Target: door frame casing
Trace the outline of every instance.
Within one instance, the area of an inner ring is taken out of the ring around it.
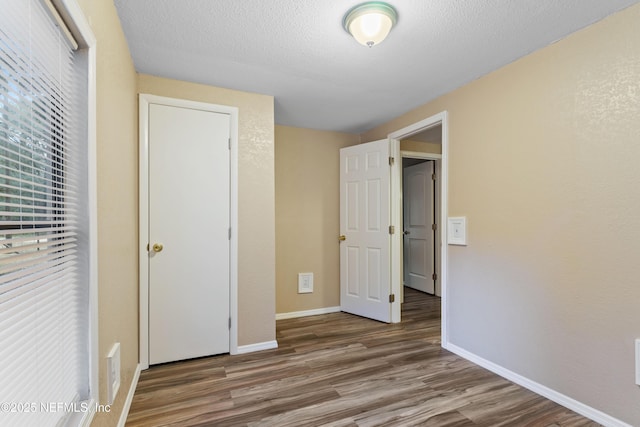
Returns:
[[[139,98],[139,313],[139,361],[141,369],[149,369],[149,260],[147,248],[149,240],[149,104],[158,104],[182,108],[195,109],[224,114],[228,114],[230,118],[230,224],[231,230],[229,244],[230,255],[229,260],[229,313],[230,317],[229,350],[232,355],[238,353],[238,320],[237,288],[238,284],[238,129],[238,108],[234,107],[140,93]]]
[[[392,199],[391,206],[391,218],[396,230],[401,230],[402,222],[402,168],[400,144],[400,140],[404,139],[430,128],[441,125],[442,129],[442,152],[440,156],[440,172],[441,176],[439,188],[440,195],[439,199],[440,205],[440,251],[441,319],[441,346],[446,349],[448,345],[448,321],[447,262],[448,254],[446,243],[448,204],[448,111],[443,111],[432,116],[388,134],[391,144],[392,156],[398,160],[392,165],[391,194]],[[397,295],[402,295],[402,233],[398,232],[391,236],[391,276],[392,292]],[[396,302],[392,304],[392,322],[399,322],[401,317],[400,298],[396,298]]]

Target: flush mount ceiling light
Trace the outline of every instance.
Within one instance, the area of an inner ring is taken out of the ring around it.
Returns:
[[[373,1],[360,4],[350,9],[344,17],[343,22],[344,29],[354,37],[360,44],[371,47],[380,43],[385,39],[397,21],[397,12],[392,6],[386,3]]]

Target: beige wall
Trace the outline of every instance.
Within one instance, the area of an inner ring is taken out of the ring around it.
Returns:
[[[442,147],[441,143],[421,141],[406,140],[402,140],[400,143],[400,149],[403,151],[419,152],[423,153],[436,154],[442,154]]]
[[[113,2],[103,1],[79,0],[80,4],[97,39],[97,136],[99,291],[99,354],[100,402],[106,404],[107,383],[106,378],[106,356],[115,342],[121,342],[121,387],[110,413],[97,413],[92,426],[112,426],[117,424],[138,362],[138,248],[137,128],[136,75]]]
[[[277,286],[276,313],[284,313],[339,306],[339,245],[337,240],[339,233],[339,148],[359,143],[359,135],[280,126],[275,127],[276,146],[275,152],[276,208],[276,280]],[[297,294],[297,275],[302,272],[314,272],[314,292],[309,294]]]
[[[272,96],[255,94],[145,75],[138,75],[138,92],[164,96],[239,107],[238,211],[239,235],[238,247],[238,342],[239,346],[275,340],[275,220],[274,157],[274,105]]]
[[[468,223],[468,247],[449,247],[449,274],[448,291],[450,342],[460,347],[632,425],[640,426],[640,387],[634,385],[634,339],[640,337],[640,264],[637,259],[640,252],[640,167],[640,6],[634,6],[442,97],[363,135],[363,140],[373,140],[446,109],[450,120],[449,215],[466,215]]]

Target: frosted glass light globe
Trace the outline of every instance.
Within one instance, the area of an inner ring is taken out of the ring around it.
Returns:
[[[360,44],[371,47],[383,41],[387,36],[397,21],[397,14],[394,8],[386,3],[380,2],[364,3],[353,8],[345,15],[343,22],[344,27]]]

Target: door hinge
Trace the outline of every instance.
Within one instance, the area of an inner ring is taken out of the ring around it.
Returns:
[[[435,231],[436,231],[438,227],[437,228],[437,224],[432,224],[432,230]]]
[[[232,234],[231,226],[230,228],[229,226],[228,233],[228,239],[231,240]]]
[[[389,303],[391,303],[395,302],[395,294],[390,294],[389,297]]]
[[[389,157],[389,165],[392,166],[394,165],[395,161],[394,157]]]
[[[395,232],[395,227],[392,225],[390,225],[389,228],[389,234],[393,235]]]
[[[231,140],[232,139],[228,138],[228,148],[230,151],[231,147]]]
[[[231,328],[231,317],[229,317],[228,322],[228,327],[230,331]]]
[[[435,181],[436,181],[436,177],[437,178],[435,173],[433,173],[432,176],[432,180]]]
[[[432,280],[435,281],[436,281],[438,276],[437,277],[437,273],[433,273],[432,276]]]

